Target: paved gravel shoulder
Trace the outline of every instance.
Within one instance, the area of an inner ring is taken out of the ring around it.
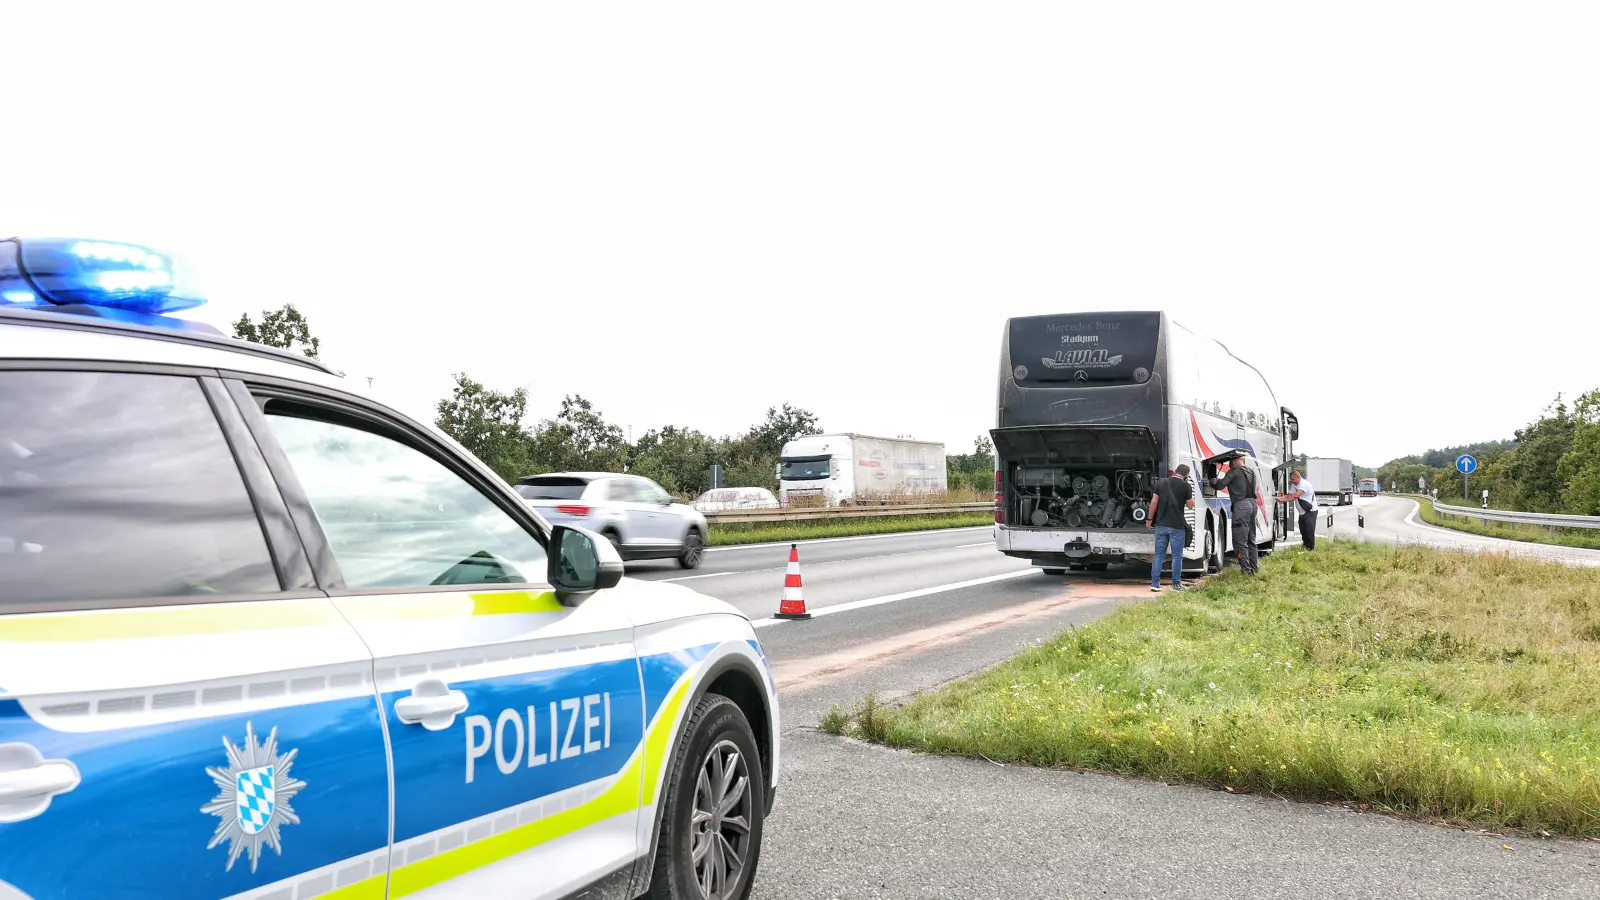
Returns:
[[[1600,844],[1500,838],[1351,812],[1344,809],[1108,777],[924,756],[803,731],[790,733],[785,788],[767,832],[768,850],[754,897],[763,900],[827,898],[1229,898],[1389,898],[1589,900],[1600,896]]]

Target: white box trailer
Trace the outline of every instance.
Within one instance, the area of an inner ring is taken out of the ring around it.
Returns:
[[[1307,463],[1307,476],[1312,483],[1318,498],[1330,498],[1337,506],[1352,505],[1355,489],[1351,460],[1334,458],[1310,458]]]
[[[935,442],[869,436],[850,433],[803,436],[783,445],[777,470],[780,500],[786,505],[820,505],[835,506],[878,499],[913,499],[920,495],[945,493],[948,489],[944,444]]]

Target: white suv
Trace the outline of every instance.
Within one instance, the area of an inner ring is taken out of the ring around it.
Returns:
[[[606,537],[617,549],[623,559],[676,559],[681,568],[694,569],[701,564],[708,531],[706,517],[693,507],[676,503],[666,491],[649,479],[638,476],[608,473],[558,473],[521,478],[514,489],[551,524],[581,525]]]
[[[215,329],[160,314],[195,304],[172,287],[164,254],[111,242],[0,240],[0,898],[434,897],[557,898],[584,892],[659,898],[746,897],[754,876],[780,767],[778,706],[770,670],[750,621],[727,604],[680,586],[622,580],[622,562],[609,543],[583,527],[545,524],[496,474],[442,433],[375,402],[310,358],[222,337]]]

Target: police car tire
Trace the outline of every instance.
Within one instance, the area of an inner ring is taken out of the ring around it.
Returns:
[[[708,694],[697,703],[677,748],[663,796],[665,803],[659,829],[652,882],[647,896],[652,900],[700,900],[701,894],[694,882],[692,822],[698,776],[712,749],[724,741],[732,741],[744,757],[751,785],[749,792],[750,819],[749,845],[739,883],[722,896],[728,900],[742,900],[750,893],[759,860],[766,811],[764,807],[766,777],[752,728],[742,710],[732,700],[720,695]]]

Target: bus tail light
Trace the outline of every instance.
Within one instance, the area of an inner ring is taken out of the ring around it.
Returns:
[[[998,470],[995,473],[994,519],[995,524],[1005,524],[1004,504],[1003,495],[1003,472]]]

